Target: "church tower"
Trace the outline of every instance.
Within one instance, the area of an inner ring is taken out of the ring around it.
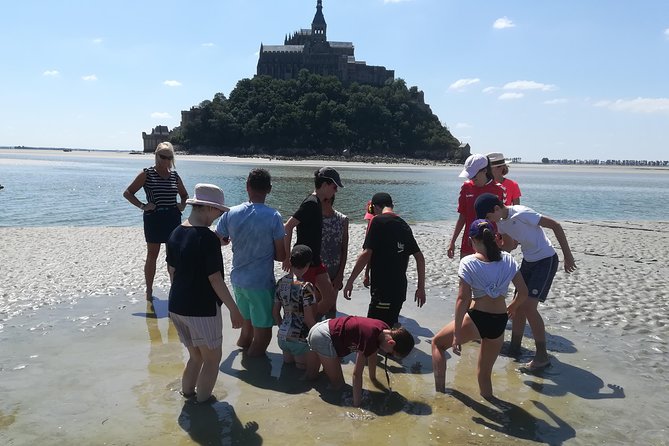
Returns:
[[[311,24],[312,38],[315,42],[327,42],[326,33],[327,25],[324,18],[322,11],[322,0],[317,0],[317,11]]]

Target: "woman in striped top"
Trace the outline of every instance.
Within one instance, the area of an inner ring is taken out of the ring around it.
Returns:
[[[147,254],[144,268],[146,287],[146,299],[150,301],[153,297],[153,285],[157,260],[160,250],[160,245],[167,242],[171,233],[181,222],[181,213],[185,207],[188,194],[184,185],[178,174],[174,169],[174,148],[169,142],[163,142],[158,145],[155,151],[155,166],[143,169],[123,193],[124,198],[143,211],[144,231],[147,244]],[[145,204],[134,195],[143,187],[146,197]],[[177,204],[176,195],[180,196],[181,202]]]

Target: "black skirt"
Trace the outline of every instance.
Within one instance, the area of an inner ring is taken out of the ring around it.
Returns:
[[[149,212],[144,212],[143,218],[145,238],[147,243],[167,243],[171,233],[177,226],[181,224],[181,211],[175,206],[173,207],[158,208]]]

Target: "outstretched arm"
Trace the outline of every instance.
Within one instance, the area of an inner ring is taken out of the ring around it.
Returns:
[[[343,294],[346,299],[350,300],[354,281],[360,273],[365,267],[368,263],[371,258],[372,254],[372,250],[368,248],[363,250],[357,259],[353,269],[350,275],[344,288]]]
[[[230,313],[230,318],[233,328],[241,328],[243,322],[243,318],[234,300],[231,295],[227,286],[220,272],[215,272],[208,276],[209,282],[219,298],[228,309]]]
[[[415,301],[418,307],[422,307],[426,303],[425,282],[425,260],[423,255],[421,251],[419,251],[413,254],[416,261],[417,275],[417,288],[415,294]]]
[[[542,216],[539,222],[540,226],[552,229],[563,252],[564,260],[564,268],[567,273],[575,272],[576,266],[575,261],[563,229],[559,222],[548,217]]]
[[[284,226],[285,231],[284,244],[284,248],[286,255],[285,259],[283,260],[282,269],[287,272],[290,271],[290,257],[291,247],[292,241],[293,229],[300,224],[300,221],[291,216]]]
[[[516,290],[514,297],[512,301],[507,307],[507,312],[510,318],[513,318],[518,307],[522,305],[525,300],[528,296],[528,290],[521,273],[518,271],[512,280]]]
[[[461,278],[460,277],[458,295],[456,300],[454,326],[454,332],[452,344],[452,349],[454,354],[460,355],[461,351],[461,330],[465,314],[466,314],[470,306],[472,293],[470,285]]]
[[[466,222],[464,214],[459,214],[459,216],[455,226],[453,234],[449,243],[447,254],[448,258],[453,258],[455,250],[455,243]]]
[[[359,407],[361,402],[362,392],[362,379],[363,371],[367,361],[367,359],[362,351],[358,351],[356,357],[352,380],[353,396],[353,407]],[[376,356],[372,354],[373,360],[376,360]]]

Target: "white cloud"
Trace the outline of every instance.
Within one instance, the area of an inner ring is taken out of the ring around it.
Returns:
[[[668,28],[664,30],[664,34],[666,38],[667,37],[669,40],[669,28]]]
[[[58,70],[47,70],[42,73],[43,76],[52,77],[56,77],[60,74]]]
[[[555,85],[539,83],[534,81],[519,80],[505,84],[503,89],[508,90],[531,90],[552,91],[558,88]]]
[[[399,3],[404,2],[411,1],[413,0],[383,0],[384,4],[395,3]]]
[[[202,43],[201,46],[206,47],[214,47],[215,45],[214,43],[210,42],[205,42],[207,43]]]
[[[467,86],[475,84],[480,82],[480,78],[463,78],[465,79],[460,79],[456,81],[449,86],[449,90],[461,90],[467,87]]]
[[[607,108],[613,111],[640,113],[669,113],[669,98],[640,98],[628,100],[620,99],[613,101],[606,100],[597,102],[593,105],[597,107]]]
[[[181,82],[174,80],[166,80],[162,83],[165,85],[171,87],[178,87],[182,85]]]
[[[165,112],[155,112],[151,113],[151,118],[158,119],[171,119],[171,115],[169,113]]]
[[[497,90],[497,87],[487,87],[483,89],[482,92],[488,94],[486,93],[491,93]]]
[[[104,41],[103,40],[102,38],[96,38],[92,40],[92,43],[95,44],[100,44]]]
[[[524,93],[512,92],[507,92],[509,93],[504,93],[499,96],[498,99],[501,100],[512,100],[519,99],[524,97]]]
[[[543,102],[543,103],[547,105],[554,105],[563,104],[568,102],[567,99],[563,98],[555,98],[557,99],[547,100]]]
[[[498,29],[512,28],[516,26],[508,17],[505,16],[500,18],[494,21],[493,28]]]
[[[460,123],[456,123],[455,127],[459,129],[471,128],[474,127],[470,124],[468,123],[458,122]]]
[[[98,79],[96,75],[94,74],[90,74],[92,75],[88,75],[82,76],[82,80],[87,81],[97,81]]]

